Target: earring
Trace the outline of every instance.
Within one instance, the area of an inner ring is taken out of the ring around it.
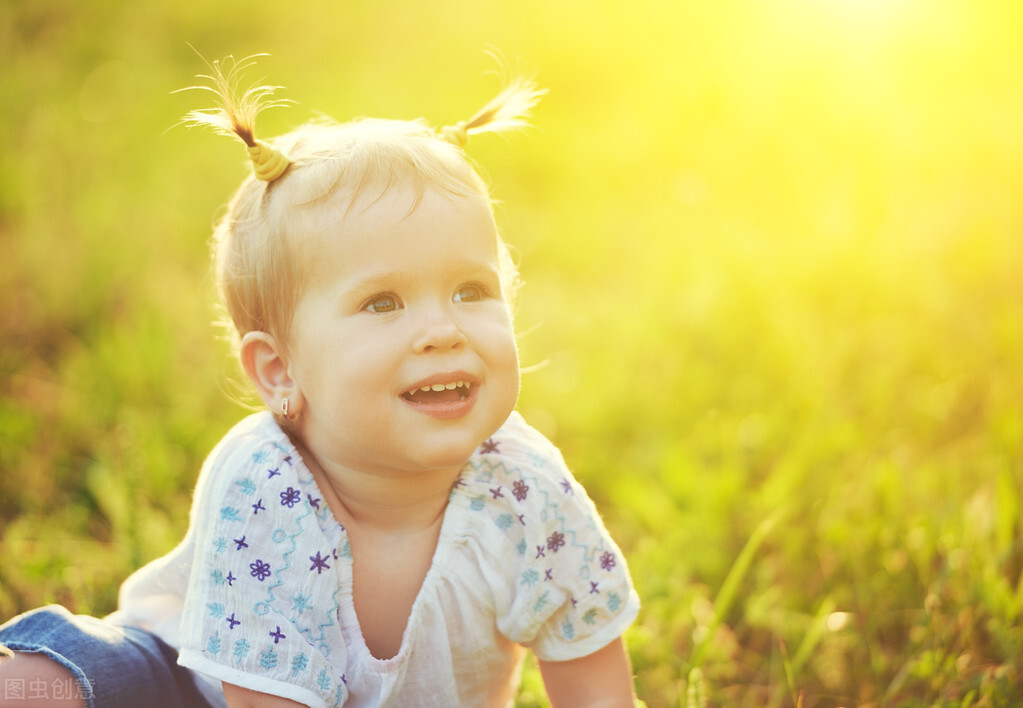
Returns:
[[[282,416],[285,420],[289,418],[289,399],[286,397],[282,399],[281,410]]]

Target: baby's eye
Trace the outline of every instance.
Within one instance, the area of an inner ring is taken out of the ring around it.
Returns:
[[[476,285],[466,285],[459,288],[456,292],[453,299],[456,302],[475,302],[484,299],[485,293],[481,287]]]
[[[394,312],[402,308],[401,302],[396,296],[389,294],[381,294],[370,299],[364,307],[365,310],[379,314]]]

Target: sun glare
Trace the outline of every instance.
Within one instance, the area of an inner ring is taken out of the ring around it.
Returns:
[[[803,17],[812,24],[820,24],[847,36],[852,34],[861,35],[884,34],[912,20],[912,14],[919,14],[916,0],[790,0],[789,10]]]

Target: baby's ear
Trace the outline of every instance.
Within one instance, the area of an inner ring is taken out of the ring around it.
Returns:
[[[290,374],[286,358],[282,349],[274,337],[266,332],[250,331],[241,339],[240,358],[243,369],[256,388],[263,401],[273,413],[282,413],[287,417],[296,415],[301,408],[303,402],[300,389]]]

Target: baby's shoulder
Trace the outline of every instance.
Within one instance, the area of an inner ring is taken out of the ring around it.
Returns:
[[[281,430],[268,412],[253,414],[239,422],[217,445],[206,460],[196,490],[196,505],[221,505],[218,509],[211,510],[221,515],[243,512],[250,507],[254,515],[279,506],[294,509],[298,503],[307,500],[318,517],[326,511],[326,505],[320,503],[320,495],[312,476],[286,434]]]
[[[208,456],[205,467],[219,469],[244,470],[263,467],[268,463],[276,462],[293,467],[300,457],[287,436],[268,412],[264,411],[249,416],[241,420],[221,439]]]
[[[454,491],[454,497],[460,498],[476,527],[483,527],[491,533],[497,532],[524,553],[539,543],[546,544],[549,537],[557,545],[559,535],[569,527],[582,533],[593,528],[594,509],[584,490],[570,471],[557,447],[531,426],[517,413],[513,413],[507,422],[490,438],[481,445],[465,466]]]

